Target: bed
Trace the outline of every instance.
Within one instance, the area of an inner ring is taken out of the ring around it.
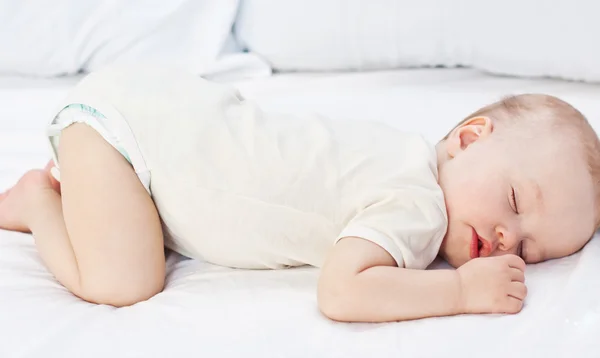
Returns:
[[[596,237],[581,251],[567,258],[528,266],[526,275],[529,294],[523,311],[516,315],[466,315],[384,324],[346,324],[329,321],[318,312],[315,293],[318,271],[308,267],[277,271],[248,271],[229,269],[183,258],[175,253],[168,253],[167,285],[164,291],[148,301],[121,309],[84,303],[65,290],[42,265],[30,235],[0,231],[0,357],[171,357],[175,356],[224,357],[468,357],[472,356],[501,357],[512,356],[535,357],[597,357],[600,353],[600,342],[597,338],[600,330],[600,240]],[[480,106],[508,94],[527,92],[544,92],[566,99],[587,115],[596,130],[600,130],[600,86],[572,82],[494,77],[469,69],[422,69],[357,73],[283,74],[250,81],[231,82],[247,97],[272,110],[300,113],[313,112],[349,119],[378,120],[403,129],[422,132],[431,142],[439,139],[457,122]],[[0,188],[7,188],[28,168],[43,165],[49,156],[43,130],[54,105],[76,82],[78,78],[60,78],[49,80],[2,78],[0,82]],[[446,267],[444,262],[434,262],[433,269]]]

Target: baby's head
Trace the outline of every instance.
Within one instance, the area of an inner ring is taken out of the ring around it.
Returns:
[[[444,192],[449,220],[448,229],[439,253],[452,265],[458,267],[474,257],[502,255],[507,253],[521,255],[527,264],[567,256],[581,249],[593,235],[600,222],[600,143],[596,134],[582,114],[566,102],[551,96],[535,94],[527,94],[510,97],[480,109],[459,124],[437,145],[439,174],[439,182]]]

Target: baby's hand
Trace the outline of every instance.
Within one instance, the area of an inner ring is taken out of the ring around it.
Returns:
[[[461,307],[463,313],[517,313],[522,309],[524,300],[527,294],[527,289],[524,283],[525,262],[519,257],[515,255],[504,255],[495,257],[475,258],[457,269],[461,287]]]

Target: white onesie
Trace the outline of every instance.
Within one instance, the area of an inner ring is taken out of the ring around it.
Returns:
[[[126,156],[138,173],[149,173],[149,189],[164,225],[166,246],[187,256],[226,266],[242,268],[278,268],[303,265],[321,266],[327,253],[341,237],[358,236],[378,244],[392,255],[400,267],[424,269],[435,259],[447,228],[447,216],[442,191],[437,182],[437,162],[435,148],[418,135],[405,133],[385,125],[368,122],[334,120],[317,116],[295,116],[262,111],[253,101],[243,99],[234,88],[205,81],[194,75],[169,69],[120,67],[93,73],[80,82],[59,108],[58,113],[77,104],[102,114],[100,120],[111,135],[110,142]],[[55,127],[50,136],[58,137]]]

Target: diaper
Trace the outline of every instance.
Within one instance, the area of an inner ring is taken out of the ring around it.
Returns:
[[[150,172],[147,168],[137,143],[127,123],[119,123],[124,119],[114,119],[106,117],[95,109],[87,105],[81,104],[71,104],[67,106],[56,115],[47,128],[47,133],[55,166],[50,173],[60,182],[60,165],[58,155],[58,147],[62,131],[66,128],[75,123],[83,123],[88,125],[95,130],[130,163],[144,187],[151,195],[150,184]]]

